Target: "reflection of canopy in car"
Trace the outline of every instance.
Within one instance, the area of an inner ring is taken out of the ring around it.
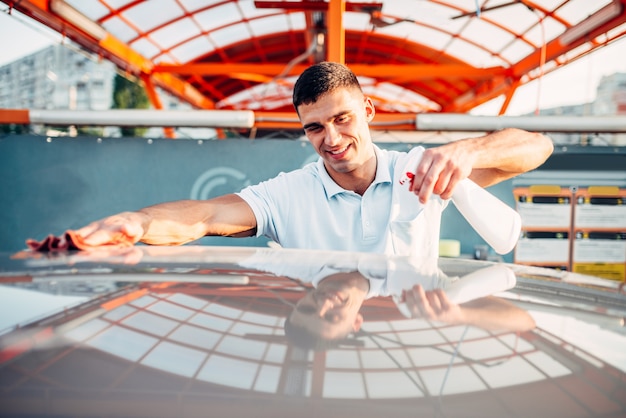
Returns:
[[[17,356],[0,364],[0,403],[4,415],[17,416],[84,416],[87,409],[101,415],[136,416],[139,407],[145,416],[206,416],[206,410],[217,416],[319,416],[321,411],[347,411],[360,417],[431,415],[442,416],[467,416],[468,400],[479,416],[588,416],[601,410],[618,417],[626,408],[623,397],[625,338],[622,325],[626,296],[614,281],[582,281],[584,276],[544,269],[505,265],[517,273],[517,285],[503,296],[480,298],[514,303],[518,310],[482,316],[502,319],[510,328],[497,330],[403,318],[390,298],[372,298],[362,305],[368,319],[354,343],[321,353],[307,353],[289,344],[282,332],[281,316],[289,310],[280,299],[296,300],[302,290],[297,281],[240,267],[239,262],[256,254],[257,249],[202,247],[138,247],[134,249],[147,255],[137,264],[121,265],[124,257],[113,257],[114,265],[101,258],[89,261],[87,253],[48,258],[14,260],[2,273],[5,281],[25,282],[24,287],[83,282],[87,275],[125,288],[100,295],[93,301],[3,334],[0,343],[15,337],[20,344],[7,346],[0,352]],[[442,271],[460,281],[494,263],[459,258],[438,260]],[[196,279],[210,276],[212,271],[224,276],[250,274],[249,285],[204,285]],[[276,257],[291,265],[304,260],[316,261],[320,252],[276,251]],[[510,329],[526,311],[537,320],[537,328]],[[361,258],[338,252],[336,262]],[[0,304],[0,313],[10,319],[10,307]],[[557,402],[535,402],[546,396],[556,396]],[[396,267],[405,270],[405,259],[395,259]],[[131,282],[117,282],[123,270]],[[165,275],[171,282],[163,284],[162,272],[179,272]],[[588,393],[577,399],[572,393]]]

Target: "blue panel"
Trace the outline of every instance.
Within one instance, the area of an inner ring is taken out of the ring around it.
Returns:
[[[132,138],[105,138],[100,141],[92,137],[64,138],[48,138],[29,135],[20,136],[12,135],[0,139],[0,223],[0,251],[14,251],[23,249],[26,238],[42,239],[49,234],[61,234],[67,229],[74,229],[111,214],[172,200],[207,198],[238,191],[243,187],[272,177],[282,171],[290,171],[318,158],[308,142],[289,140],[257,140],[231,139],[223,141],[206,141]],[[461,240],[463,253],[472,253],[474,245],[483,242],[451,204],[444,214],[441,237]],[[212,237],[199,240],[201,244],[261,246],[266,245],[267,239],[242,239]],[[489,189],[513,207],[513,199],[510,183],[506,182]],[[379,144],[385,148],[407,150],[408,144]]]

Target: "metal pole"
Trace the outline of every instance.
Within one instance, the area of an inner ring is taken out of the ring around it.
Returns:
[[[89,111],[65,110],[29,110],[30,123],[38,124],[59,125],[108,126],[132,126],[163,127],[167,126],[178,127],[203,127],[226,128],[253,128],[255,120],[253,111],[205,110],[145,110],[129,109],[124,110]]]
[[[420,131],[494,131],[506,128],[517,128],[530,131],[545,132],[598,133],[626,133],[626,116],[482,116],[459,114],[432,114],[417,114],[416,119],[416,129]]]

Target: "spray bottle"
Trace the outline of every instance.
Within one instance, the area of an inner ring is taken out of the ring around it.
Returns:
[[[451,197],[452,201],[462,215],[479,235],[499,254],[505,254],[513,250],[519,239],[521,231],[521,217],[515,210],[469,179],[464,179],[457,184]],[[401,185],[408,181],[412,183],[414,175],[412,171],[413,164],[409,163],[405,169],[404,174],[400,180]]]

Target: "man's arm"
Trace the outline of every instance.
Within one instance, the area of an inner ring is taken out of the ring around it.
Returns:
[[[546,161],[553,151],[553,143],[549,138],[541,134],[512,128],[503,129],[480,137],[464,139],[433,148],[425,150],[421,161],[417,169],[410,189],[418,194],[422,202],[426,202],[432,193],[439,195],[444,199],[450,198],[455,187],[458,182],[468,177],[481,186],[487,187],[536,168]]]
[[[414,318],[423,318],[448,324],[472,325],[483,329],[496,331],[503,330],[514,332],[535,329],[535,321],[529,313],[509,301],[492,296],[475,299],[462,304],[456,304],[451,301],[443,289],[437,289],[426,292],[421,285],[417,285],[412,288],[404,291],[402,297],[410,312]]]
[[[235,194],[229,194],[208,200],[185,200],[163,203],[141,209],[135,212],[123,212],[94,222],[76,231],[83,238],[85,243],[92,246],[109,245],[121,242],[132,243],[142,242],[155,245],[180,245],[208,235],[241,237],[252,236],[256,233],[256,219],[250,207],[245,201]]]

